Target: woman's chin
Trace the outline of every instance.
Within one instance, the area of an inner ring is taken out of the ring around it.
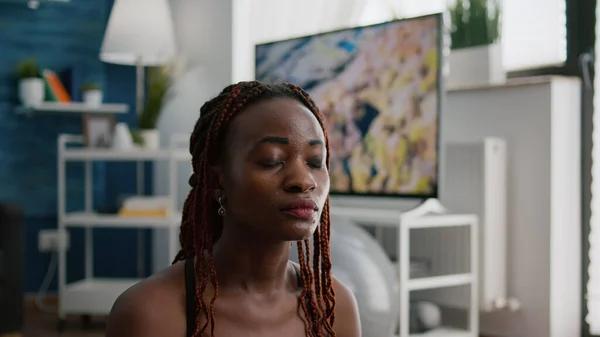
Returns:
[[[313,235],[317,229],[317,223],[299,223],[289,227],[290,230],[285,233],[286,241],[300,241],[310,239]]]
[[[284,233],[284,240],[287,241],[301,241],[309,239],[312,237],[316,229],[316,226],[305,226],[307,227],[301,226],[303,227],[296,227],[291,231]]]

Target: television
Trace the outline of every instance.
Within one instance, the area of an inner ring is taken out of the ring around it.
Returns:
[[[435,14],[415,18],[396,20],[374,25],[333,31],[314,35],[255,45],[255,80],[270,84],[284,82],[296,84],[308,92],[324,115],[330,141],[330,174],[332,195],[387,196],[424,199],[437,197],[438,193],[440,115],[442,86],[441,81],[443,14]]]

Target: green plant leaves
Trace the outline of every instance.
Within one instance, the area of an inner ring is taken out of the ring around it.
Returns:
[[[17,75],[20,79],[33,78],[37,78],[41,77],[39,68],[37,63],[35,59],[30,58],[20,61],[17,67]]]
[[[497,41],[500,35],[499,25],[500,13],[500,6],[497,0],[456,0],[455,5],[450,8],[451,27],[451,49],[458,49],[492,44]]]
[[[148,87],[146,95],[146,101],[138,121],[138,127],[141,129],[155,129],[160,115],[163,102],[166,95],[171,84],[171,79],[164,67],[153,67],[148,69]]]

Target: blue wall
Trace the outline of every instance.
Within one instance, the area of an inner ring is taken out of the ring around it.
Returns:
[[[103,85],[105,92],[105,101],[130,104],[131,112],[118,119],[133,126],[136,122],[134,101],[135,93],[135,68],[104,64],[97,58],[113,0],[72,0],[68,3],[43,3],[38,10],[30,10],[23,4],[0,2],[0,201],[17,201],[24,207],[26,214],[24,226],[26,245],[26,291],[31,292],[37,291],[48,266],[50,254],[37,252],[37,238],[39,229],[56,228],[57,196],[56,167],[56,139],[60,133],[81,133],[81,120],[79,116],[52,115],[16,116],[13,109],[17,106],[17,81],[14,71],[16,65],[22,58],[35,57],[42,68],[49,68],[59,72],[70,68],[75,69],[80,81],[95,79]],[[94,230],[96,267],[95,271],[98,276],[113,276],[134,277],[136,271],[135,242],[136,232],[132,230]],[[97,163],[95,167],[95,206],[103,208],[115,208],[115,196],[135,193],[135,164],[130,163],[118,164]],[[68,178],[67,203],[69,209],[81,209],[83,196],[83,165],[69,164],[67,171]],[[71,248],[68,254],[68,278],[72,280],[83,276],[83,234],[81,230],[71,230]],[[147,172],[147,182],[151,182],[151,172]],[[146,259],[148,264],[150,254],[148,250]]]

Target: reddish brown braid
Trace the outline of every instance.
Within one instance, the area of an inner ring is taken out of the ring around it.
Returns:
[[[302,103],[314,113],[325,133],[327,156],[326,166],[329,170],[329,144],[323,117],[316,105],[306,92],[297,86],[286,83],[275,85],[266,85],[256,81],[251,81],[228,86],[217,96],[203,105],[190,139],[193,174],[190,180],[192,187],[184,204],[180,232],[180,240],[181,248],[174,262],[196,257],[196,266],[195,270],[199,285],[196,290],[196,327],[195,336],[201,336],[210,324],[211,332],[210,336],[214,337],[214,304],[218,295],[218,287],[214,265],[213,244],[219,239],[222,229],[222,218],[217,215],[218,204],[214,199],[212,192],[216,187],[209,166],[217,160],[229,123],[235,115],[252,104],[273,98],[292,98]],[[323,210],[319,227],[313,237],[313,263],[311,268],[309,240],[298,241],[298,252],[302,284],[300,303],[306,317],[307,333],[310,337],[335,336],[333,328],[334,320],[335,294],[332,286],[331,265],[329,242],[330,230],[329,203],[327,200]],[[203,299],[209,280],[214,288],[214,294],[209,304]],[[200,314],[204,314],[205,322],[201,327]]]

